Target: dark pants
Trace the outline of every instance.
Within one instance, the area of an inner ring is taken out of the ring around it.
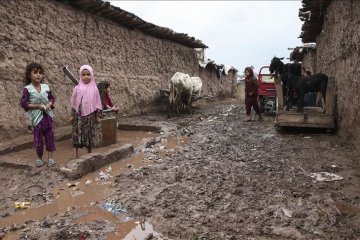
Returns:
[[[36,151],[37,155],[41,158],[43,155],[43,138],[45,138],[45,140],[46,150],[50,152],[55,151],[55,142],[54,133],[52,125],[52,118],[44,113],[44,116],[42,120],[34,127],[34,144]]]
[[[246,115],[250,115],[251,113],[251,109],[253,106],[253,108],[257,114],[260,114],[260,111],[257,98],[259,97],[256,95],[252,95],[254,96],[246,96],[245,98],[246,114]]]

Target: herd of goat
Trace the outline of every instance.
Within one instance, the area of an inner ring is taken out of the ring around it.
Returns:
[[[318,73],[308,76],[302,76],[301,65],[300,63],[289,63],[285,64],[281,61],[283,58],[274,57],[271,61],[269,69],[271,74],[280,76],[282,82],[284,97],[285,102],[286,100],[286,111],[289,111],[293,104],[294,92],[297,92],[297,111],[302,113],[304,106],[304,97],[307,92],[321,92],[324,102],[325,102],[326,91],[328,82],[328,77],[322,73]],[[202,80],[198,77],[190,77],[190,75],[180,72],[176,72],[170,80],[170,88],[168,100],[168,117],[170,117],[170,112],[173,111],[179,116],[181,111],[186,111],[191,114],[193,101],[200,98],[202,85]]]
[[[286,111],[289,111],[290,108],[292,108],[293,102],[294,91],[298,94],[297,109],[298,112],[303,112],[304,104],[303,100],[306,93],[311,92],[321,92],[324,102],[325,102],[326,93],[328,81],[328,76],[322,73],[318,73],[308,76],[302,76],[301,65],[300,63],[290,63],[284,64],[280,58],[274,57],[271,61],[270,67],[269,69],[271,74],[279,75],[282,82],[284,97],[287,103],[286,106]]]

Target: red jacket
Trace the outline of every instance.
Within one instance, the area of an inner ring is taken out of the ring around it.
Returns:
[[[256,78],[254,78],[253,70],[249,67],[248,67],[244,70],[248,70],[250,73],[250,75],[245,78],[245,92],[247,97],[250,94],[248,93],[252,93],[252,95],[258,95],[258,91],[259,87],[258,82]]]
[[[103,106],[104,109],[107,109],[107,106],[113,107],[113,104],[111,99],[108,93],[105,93],[104,97]]]

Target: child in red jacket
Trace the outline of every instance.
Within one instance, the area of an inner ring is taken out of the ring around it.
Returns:
[[[114,105],[111,98],[110,97],[109,93],[110,91],[110,83],[106,81],[105,84],[105,88],[103,104],[103,109],[105,110],[110,109],[116,112],[118,111],[118,108],[115,106]]]
[[[246,113],[246,117],[245,121],[251,121],[251,108],[253,107],[255,111],[258,115],[258,120],[262,120],[262,116],[261,115],[257,98],[258,98],[258,88],[259,88],[257,80],[255,76],[251,67],[246,67],[244,72],[245,74],[245,99]]]

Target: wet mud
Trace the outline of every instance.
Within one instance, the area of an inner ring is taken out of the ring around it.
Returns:
[[[1,184],[0,228],[5,239],[261,239],[360,239],[360,154],[349,144],[338,137],[321,130],[297,129],[278,129],[274,127],[274,116],[266,116],[263,121],[244,122],[244,107],[235,102],[198,107],[194,114],[168,119],[178,128],[165,134],[127,132],[122,135],[124,143],[131,140],[136,150],[131,157],[112,164],[109,179],[99,180],[99,171],[107,172],[109,165],[70,183],[55,169],[20,168],[0,167]],[[318,181],[312,175],[322,172],[331,173],[342,178],[338,180]],[[126,211],[121,213],[108,211],[101,206],[113,202],[119,203]],[[14,201],[31,201],[30,209],[14,210]],[[162,114],[159,119],[164,120]]]

